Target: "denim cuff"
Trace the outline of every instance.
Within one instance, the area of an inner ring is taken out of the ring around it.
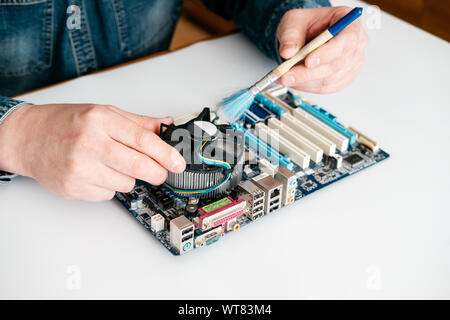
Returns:
[[[6,97],[0,96],[0,126],[3,121],[11,112],[24,105],[28,105],[31,104],[23,101],[12,99]],[[0,184],[5,184],[10,182],[12,178],[13,178],[18,175],[2,171],[0,171]]]
[[[293,9],[312,8],[331,6],[330,2],[327,0],[284,0],[276,7],[272,14],[270,19],[267,24],[267,28],[265,29],[264,36],[266,40],[266,47],[262,50],[270,57],[274,59],[279,63],[283,63],[283,60],[279,54],[279,44],[277,34],[277,30],[282,18],[286,12]]]

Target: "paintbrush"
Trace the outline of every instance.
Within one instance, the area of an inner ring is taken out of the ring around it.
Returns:
[[[224,99],[221,106],[217,109],[217,115],[220,120],[228,122],[234,122],[240,119],[244,113],[251,105],[256,95],[273,83],[290,70],[295,65],[300,62],[309,54],[330,40],[346,27],[362,15],[363,8],[356,7],[350,12],[299,50],[293,57],[285,61],[249,88],[243,90],[236,94]]]

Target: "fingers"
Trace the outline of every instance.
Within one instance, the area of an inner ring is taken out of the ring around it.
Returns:
[[[305,64],[308,68],[312,68],[316,67],[320,65],[327,64],[331,63],[342,56],[346,54],[346,52],[354,50],[360,46],[365,46],[365,43],[360,40],[361,37],[360,32],[362,28],[359,21],[355,21],[354,23],[350,25],[329,41],[323,45],[307,56],[305,60]]]
[[[97,186],[95,185],[87,184],[86,185],[82,185],[79,189],[75,190],[70,194],[61,194],[64,198],[69,199],[77,199],[79,200],[95,202],[111,200],[115,196],[115,191],[107,188]]]
[[[161,166],[172,172],[177,173],[184,171],[186,164],[184,159],[179,152],[159,138],[159,136],[153,132],[143,127],[142,127],[120,115],[116,113],[116,116],[111,116],[111,120],[107,124],[107,131],[111,138],[119,142],[140,152],[156,161]]]
[[[319,93],[335,92],[353,81],[365,60],[364,51],[368,38],[361,23],[358,19],[325,44],[307,56],[304,63],[294,66],[290,71],[280,78],[278,82],[286,86],[305,91]],[[286,13],[281,22],[278,31],[278,36],[280,40],[280,54],[286,58],[283,43],[291,42],[296,39],[305,39],[309,41],[326,28],[332,25],[348,13],[352,9],[347,7],[330,7],[325,8],[290,10],[294,13]],[[299,36],[299,32],[304,34]]]
[[[344,88],[350,84],[356,77],[365,62],[362,59],[359,63],[355,64],[349,64],[343,69],[337,72],[332,74],[331,76],[302,83],[300,83],[294,87],[295,89],[308,92],[324,94],[329,93],[333,93],[338,91]]]
[[[138,124],[138,125],[156,133],[159,134],[161,122],[168,125],[173,122],[173,118],[171,117],[156,118],[139,115],[134,113],[128,112],[117,107],[108,105],[109,106],[104,106],[115,112],[131,120]]]
[[[314,68],[309,68],[304,65],[298,65],[294,67],[280,79],[280,83],[286,86],[291,87],[306,85],[310,82],[314,82],[316,80],[324,79],[330,77],[334,74],[344,69],[349,65],[353,63],[352,60],[356,55],[356,51],[355,50],[351,51],[348,51],[343,55],[330,63],[326,64],[322,64]]]
[[[149,157],[114,140],[110,140],[104,147],[105,155],[101,160],[105,165],[126,176],[145,181],[153,185],[161,185],[167,178],[167,170],[158,163]]]
[[[288,59],[295,55],[300,48],[305,44],[306,36],[306,24],[300,24],[298,19],[298,15],[296,11],[292,9],[292,12],[286,13],[281,22],[277,30],[277,34],[280,46],[280,54],[284,59]]]
[[[89,179],[93,185],[115,191],[120,192],[130,192],[133,188],[135,184],[135,179],[131,177],[113,169],[103,164],[99,163],[96,171],[94,176]]]

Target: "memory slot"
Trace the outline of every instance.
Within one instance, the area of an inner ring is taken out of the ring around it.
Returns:
[[[336,144],[331,141],[321,134],[310,127],[293,116],[289,114],[285,113],[280,118],[282,123],[286,124],[288,126],[293,130],[309,140],[322,149],[324,154],[329,156],[335,154],[336,148]]]
[[[345,126],[338,122],[336,116],[335,116],[324,109],[316,105],[311,105],[302,100],[299,96],[293,95],[294,99],[299,102],[299,107],[303,109],[309,113],[313,115],[318,119],[329,126],[340,134],[344,136],[349,139],[350,144],[354,144],[356,141],[357,135],[351,131],[346,128]]]
[[[288,126],[284,124],[279,120],[275,118],[269,119],[268,124],[269,128],[274,129],[278,129],[281,135],[282,136],[287,139],[301,149],[306,152],[315,163],[319,163],[323,157],[323,150],[319,147],[292,129]]]
[[[255,125],[256,132],[259,138],[268,144],[274,149],[286,155],[294,162],[303,169],[308,168],[310,163],[310,157],[309,155],[282,136],[278,134],[278,132],[268,127],[264,123],[259,123]]]
[[[291,170],[294,168],[294,164],[285,157],[271,147],[255,135],[237,123],[232,124],[233,129],[242,131],[244,134],[246,144],[251,148],[256,151],[259,156],[265,158],[275,165],[279,165],[284,166]]]
[[[349,139],[339,133],[331,128],[323,122],[316,118],[316,117],[305,111],[301,108],[296,108],[293,113],[293,116],[302,122],[306,124],[327,138],[331,141],[336,144],[337,149],[342,152],[346,152],[348,148],[349,143]]]

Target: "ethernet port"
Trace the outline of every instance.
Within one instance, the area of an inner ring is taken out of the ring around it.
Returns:
[[[271,198],[278,197],[276,196],[280,195],[280,188],[276,188],[278,189],[273,190],[270,195]]]

